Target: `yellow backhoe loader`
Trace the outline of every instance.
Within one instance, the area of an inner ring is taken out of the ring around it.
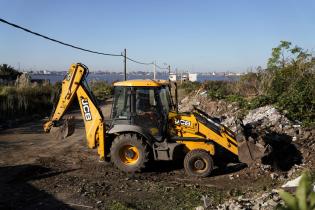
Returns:
[[[60,125],[61,120],[74,98],[78,99],[85,126],[87,143],[89,148],[96,148],[101,159],[110,160],[119,169],[125,172],[134,172],[141,171],[146,165],[150,159],[165,161],[179,159],[183,159],[185,171],[188,175],[204,177],[209,175],[216,166],[223,166],[231,162],[243,162],[248,163],[264,155],[264,148],[257,147],[254,142],[247,141],[242,134],[238,136],[226,127],[220,124],[201,110],[195,108],[191,113],[179,113],[177,106],[177,91],[175,87],[175,101],[171,93],[171,82],[163,80],[128,80],[114,83],[114,92],[110,123],[105,126],[104,118],[91,91],[88,87],[86,80],[88,73],[88,68],[81,63],[71,65],[67,75],[63,81],[59,100],[55,107],[49,120],[44,125],[45,132],[49,132],[52,128]]]

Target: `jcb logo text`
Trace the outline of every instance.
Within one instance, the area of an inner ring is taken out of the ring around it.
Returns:
[[[90,109],[88,102],[88,100],[86,99],[81,99],[82,107],[84,114],[86,122],[87,121],[93,120],[92,119],[92,117]]]

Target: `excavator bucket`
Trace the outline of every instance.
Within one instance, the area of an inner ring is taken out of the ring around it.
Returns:
[[[236,136],[236,139],[238,143],[238,155],[240,162],[247,163],[245,164],[250,164],[260,159],[269,154],[270,154],[271,150],[270,146],[261,144],[257,141],[255,141],[251,136],[250,138],[249,133],[246,129],[242,122],[237,122],[237,128],[238,132]]]
[[[74,118],[69,118],[65,120],[64,120],[62,124],[60,126],[56,127],[52,127],[50,131],[51,134],[57,139],[61,140],[66,138],[70,136],[74,133],[75,129],[75,127]]]
[[[238,152],[239,160],[243,163],[250,164],[259,159],[260,159],[266,155],[267,155],[267,148],[258,143],[254,143],[253,141],[248,141],[246,140],[238,144]]]

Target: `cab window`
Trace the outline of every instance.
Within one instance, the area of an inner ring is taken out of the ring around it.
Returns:
[[[130,88],[128,87],[115,87],[114,94],[114,104],[112,112],[112,118],[121,119],[127,119],[130,113]]]
[[[141,114],[144,112],[156,112],[157,105],[157,101],[156,101],[154,89],[148,88],[136,88],[135,92],[136,94],[136,112],[137,114]]]
[[[159,91],[159,95],[163,108],[163,109],[167,114],[170,110],[171,104],[170,93],[168,88],[161,88]]]

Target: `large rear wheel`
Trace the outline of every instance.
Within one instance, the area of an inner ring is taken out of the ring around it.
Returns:
[[[191,176],[204,177],[209,176],[212,171],[214,166],[212,157],[211,156],[207,151],[200,149],[196,149],[187,153],[184,159],[184,167],[187,174]]]
[[[141,171],[141,169],[145,168],[145,164],[148,162],[149,156],[148,145],[140,138],[135,134],[123,134],[116,137],[113,142],[111,148],[110,152],[111,160],[116,167],[121,170],[125,172],[131,173]]]

